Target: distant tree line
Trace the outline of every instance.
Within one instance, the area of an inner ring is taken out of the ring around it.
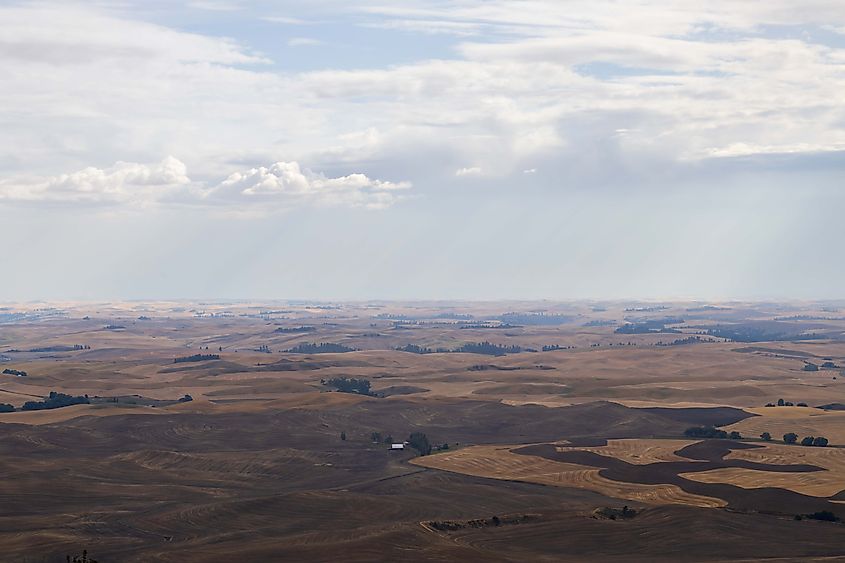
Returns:
[[[344,353],[356,351],[354,349],[341,344],[331,343],[302,343],[285,351],[289,353],[310,354],[333,353]]]
[[[556,326],[572,322],[576,318],[570,315],[554,314],[542,312],[531,312],[525,313],[510,312],[500,315],[499,320],[504,323],[519,325],[550,326]]]
[[[195,354],[190,356],[178,357],[174,359],[174,363],[178,363],[199,362],[211,360],[219,360],[220,356],[217,354]]]
[[[663,319],[649,320],[638,322],[630,322],[616,329],[614,333],[621,334],[646,334],[669,333],[681,333],[681,331],[676,329],[666,327],[667,324],[680,324],[685,322],[684,319],[676,318],[667,318]]]
[[[494,344],[487,341],[476,343],[466,343],[455,349],[440,348],[434,349],[413,344],[409,344],[395,349],[398,351],[420,354],[443,353],[470,353],[497,356],[502,356],[513,353],[518,353],[529,350],[516,345],[511,346]]]
[[[671,346],[688,345],[701,343],[708,342],[713,342],[713,339],[704,339],[699,336],[696,335],[685,338],[677,339],[667,343],[659,342],[655,346]]]
[[[732,431],[729,433],[723,430],[714,427],[702,426],[700,427],[690,427],[684,431],[684,435],[691,438],[716,439],[730,439],[737,440],[742,438],[740,433],[736,431]]]
[[[778,407],[785,406],[791,407],[792,406],[804,407],[808,407],[808,404],[803,402],[799,402],[796,406],[793,402],[787,401],[786,402],[783,398],[779,398],[777,402]],[[775,407],[776,405],[773,403],[768,403],[764,406],[769,407]]]
[[[515,345],[510,346],[494,344],[486,341],[478,343],[467,343],[453,350],[453,352],[464,353],[470,353],[497,356],[502,356],[511,353],[519,353],[523,351],[522,347]]]
[[[613,326],[617,324],[616,320],[611,320],[595,319],[597,320],[592,320],[582,324],[582,327],[588,327],[586,328],[597,327],[602,327]]]
[[[25,377],[29,374],[25,371],[14,369],[6,368],[8,369],[4,369],[2,373],[7,375],[11,375],[21,377]]]
[[[749,323],[733,325],[722,325],[709,328],[706,333],[711,336],[737,342],[762,342],[799,340],[808,340],[824,338],[824,336],[813,333],[805,334],[790,326],[782,328],[775,323]]]
[[[430,354],[436,352],[433,349],[410,343],[404,346],[396,348],[397,351],[401,351],[410,353],[421,354]]]
[[[90,345],[75,344],[77,345],[59,345],[43,347],[38,347],[27,350],[25,352],[34,353],[63,352],[86,350],[90,349]],[[17,349],[8,350],[6,351],[12,353],[19,353],[22,351]]]
[[[279,327],[275,329],[275,333],[302,333],[315,332],[318,328],[311,326],[301,326],[297,327]]]
[[[77,404],[90,404],[90,399],[86,396],[73,396],[62,393],[51,391],[47,397],[42,401],[27,401],[20,409],[21,411],[44,410],[60,408]]]

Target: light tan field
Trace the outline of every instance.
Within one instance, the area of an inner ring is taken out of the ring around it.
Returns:
[[[85,416],[94,416],[98,417],[124,415],[147,415],[166,414],[165,410],[142,406],[79,405],[73,405],[65,408],[48,410],[6,413],[0,414],[0,422],[37,425],[51,424],[70,420]]]
[[[693,440],[670,440],[626,439],[613,439],[607,441],[607,445],[591,447],[577,446],[559,446],[557,451],[586,451],[609,457],[613,457],[634,465],[644,465],[658,462],[679,461],[690,461],[674,453],[674,452],[697,441]]]
[[[757,437],[763,432],[769,432],[774,440],[780,440],[784,434],[791,432],[798,434],[799,439],[808,436],[821,436],[826,437],[831,445],[845,445],[845,411],[828,411],[806,407],[764,407],[760,408],[744,409],[760,416],[748,418],[732,425],[725,427],[727,431],[738,430],[743,436],[752,437]]]
[[[597,469],[582,465],[557,462],[540,457],[512,453],[512,449],[525,446],[473,446],[453,452],[439,454],[415,459],[412,463],[425,467],[494,479],[522,481],[560,487],[569,487],[585,489],[615,498],[657,505],[679,504],[702,507],[718,507],[727,505],[723,500],[688,493],[673,485],[650,485],[618,482],[602,477]],[[630,445],[610,446],[624,455],[633,456],[634,446]],[[651,456],[663,457],[665,450],[653,446]]]
[[[709,483],[724,483],[731,484],[744,488],[753,488],[776,487],[815,497],[831,497],[845,489],[845,449],[837,448],[804,447],[795,445],[765,444],[764,448],[745,450],[736,450],[727,455],[725,459],[741,459],[754,462],[782,465],[803,464],[824,468],[826,470],[808,473],[763,471],[741,468],[724,468],[703,472],[681,474],[687,479]]]

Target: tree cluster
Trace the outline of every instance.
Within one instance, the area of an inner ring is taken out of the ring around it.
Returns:
[[[820,437],[808,436],[801,439],[801,445],[805,446],[826,447],[829,442],[825,437]]]
[[[90,404],[90,399],[86,396],[73,396],[62,393],[51,391],[47,397],[42,401],[28,401],[21,407],[20,411],[43,410],[60,408],[77,404]]]
[[[432,447],[426,435],[420,432],[412,432],[408,438],[408,442],[411,447],[418,451],[421,456],[429,455],[432,451]]]
[[[507,323],[517,325],[546,326],[557,326],[569,323],[573,321],[575,317],[567,315],[557,314],[553,314],[542,312],[531,312],[525,313],[509,312],[499,316],[499,320],[503,323]]]
[[[321,380],[321,383],[326,386],[334,387],[337,391],[345,393],[352,393],[370,396],[376,396],[371,390],[371,384],[369,380],[362,378],[356,378],[338,377],[325,380]]]
[[[732,431],[729,433],[723,430],[714,427],[702,426],[700,427],[690,427],[684,431],[684,435],[691,438],[718,439],[730,439],[737,440],[742,438],[741,434],[736,431]]]
[[[302,343],[286,351],[289,353],[310,354],[333,353],[345,353],[355,351],[355,349],[341,344],[331,343]]]
[[[421,354],[430,354],[435,352],[431,348],[419,346],[419,345],[409,343],[404,346],[396,348],[397,351],[401,351],[410,353]]]
[[[510,346],[494,344],[486,341],[478,343],[467,343],[453,350],[453,352],[462,353],[470,353],[497,356],[503,356],[507,354],[522,352],[522,348],[516,345]]]
[[[545,345],[541,348],[543,352],[551,351],[564,350],[573,349],[576,347],[570,345],[566,346],[562,346],[555,344],[551,345]]]
[[[213,360],[219,360],[221,357],[217,354],[195,354],[190,356],[178,357],[174,359],[174,363],[178,363],[199,362]]]

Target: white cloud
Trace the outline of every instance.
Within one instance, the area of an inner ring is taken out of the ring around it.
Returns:
[[[104,169],[89,167],[73,173],[44,178],[23,178],[0,180],[0,201],[11,202],[51,202],[101,204],[122,204],[145,205],[172,195],[174,191],[188,186],[191,182],[186,173],[185,164],[172,157],[167,157],[160,164],[148,165],[135,163],[119,162],[109,168]]]
[[[462,176],[477,176],[482,174],[482,167],[464,167],[459,169],[455,171],[455,176],[461,177]]]
[[[326,0],[317,9],[261,19],[292,25],[312,23],[332,12],[332,21],[426,33],[432,30],[465,37],[448,58],[388,64],[374,62],[370,67],[304,72],[285,71],[248,47],[249,36],[237,40],[189,33],[131,18],[133,12],[41,4],[0,8],[0,106],[4,108],[0,140],[0,176],[9,177],[33,172],[56,176],[94,162],[152,161],[164,154],[178,154],[204,186],[238,169],[282,159],[310,163],[321,169],[367,170],[371,175],[407,177],[422,187],[425,174],[455,178],[461,168],[480,168],[489,179],[537,167],[549,172],[566,166],[574,181],[610,173],[613,159],[629,167],[639,162],[684,162],[732,154],[832,150],[845,144],[843,103],[845,51],[840,45],[815,43],[800,34],[768,32],[765,26],[805,23],[844,28],[845,16],[838,1],[740,3],[718,0],[704,6],[683,1],[640,0],[624,7],[604,0],[561,2],[496,0],[451,2],[410,0],[401,4],[370,2],[363,7]],[[290,41],[304,46],[314,40],[303,36]],[[547,181],[544,173],[529,181]]]
[[[385,208],[395,203],[399,198],[400,191],[410,188],[410,184],[406,182],[396,183],[372,179],[362,174],[353,174],[336,178],[330,178],[300,167],[297,162],[278,162],[269,167],[254,168],[247,171],[234,173],[208,192],[207,198],[212,201],[291,206],[302,204],[333,205],[373,208]]]
[[[44,178],[16,178],[0,180],[0,202],[15,203],[31,203],[42,202],[86,205],[142,207],[157,205],[215,206],[236,213],[246,211],[270,212],[306,205],[360,207],[377,209],[389,207],[400,199],[400,192],[411,187],[407,182],[394,183],[370,178],[362,173],[333,178],[301,168],[297,162],[278,162],[272,165],[233,173],[220,183],[209,185],[189,179],[185,164],[173,157],[167,157],[160,163],[151,165],[121,162],[105,169],[90,167],[73,173]]]

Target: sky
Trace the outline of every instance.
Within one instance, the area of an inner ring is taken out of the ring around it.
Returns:
[[[201,298],[351,300],[382,299],[833,299],[845,297],[845,15],[840,0],[710,0],[409,0],[395,1],[313,0],[306,2],[253,0],[0,2],[0,301]]]

